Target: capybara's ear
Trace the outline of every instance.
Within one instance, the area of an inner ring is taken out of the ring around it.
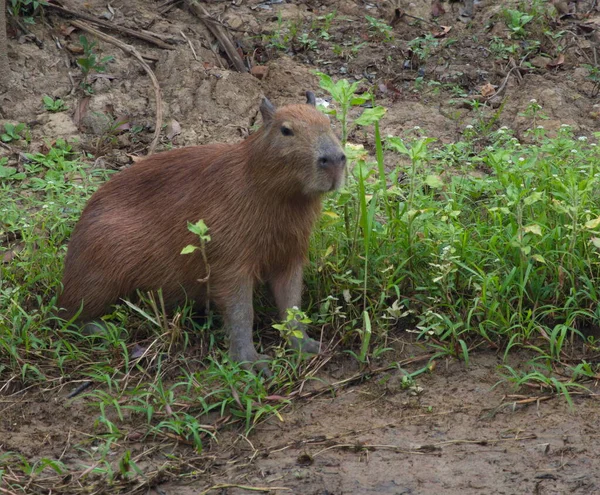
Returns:
[[[276,109],[272,103],[270,102],[268,98],[264,97],[260,105],[260,111],[262,115],[263,121],[266,124],[270,123],[273,119]]]
[[[314,93],[310,91],[306,91],[307,104],[314,106],[316,106],[316,99]]]

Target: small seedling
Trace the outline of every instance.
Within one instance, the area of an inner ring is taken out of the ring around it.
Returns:
[[[600,67],[588,64],[584,64],[583,67],[588,70],[588,74],[586,78],[595,84],[594,85],[591,93],[591,97],[594,98],[600,93]]]
[[[337,13],[338,12],[334,11],[326,15],[318,17],[318,20],[323,21],[323,25],[321,27],[319,36],[325,40],[329,40],[330,36],[329,32],[332,23]]]
[[[26,133],[26,124],[22,123],[13,124],[11,123],[4,123],[4,133],[0,134],[0,140],[6,143],[19,140],[23,137],[23,133]],[[27,136],[24,137],[27,138]]]
[[[392,27],[383,21],[370,16],[365,16],[365,17],[369,23],[369,30],[372,37],[378,38],[384,41],[388,42],[393,40],[392,31]]]
[[[14,17],[21,17],[26,24],[34,24],[33,15],[42,7],[47,5],[47,2],[43,0],[7,0],[7,11]]]
[[[298,39],[298,41],[304,50],[316,50],[317,46],[317,41],[313,39],[311,39],[307,33],[303,33]]]
[[[0,158],[0,182],[4,180],[21,180],[25,178],[26,174],[22,173],[18,173],[16,168],[7,166],[6,165],[8,162],[8,158]]]
[[[93,51],[97,45],[96,41],[90,42],[85,35],[81,35],[79,39],[84,52],[84,56],[77,59],[77,63],[81,69],[84,76],[84,81],[86,81],[91,71],[100,72],[106,72],[106,66],[110,61],[114,60],[114,56],[107,56],[100,58]]]
[[[413,39],[408,44],[409,49],[410,49],[414,56],[416,56],[418,60],[422,62],[427,60],[433,50],[438,47],[439,43],[431,34],[426,35],[426,36]]]
[[[200,250],[206,271],[206,276],[202,279],[197,280],[201,283],[205,283],[207,289],[206,306],[207,314],[210,310],[209,297],[209,289],[210,267],[207,257],[206,250],[206,244],[211,241],[211,237],[208,233],[209,229],[203,220],[201,219],[194,224],[188,222],[188,230],[197,235],[200,241],[201,246],[188,245],[183,248],[180,254],[190,254],[197,250]]]
[[[58,98],[54,99],[48,95],[44,95],[42,99],[44,106],[46,110],[53,113],[67,110],[68,108],[62,99]]]
[[[528,14],[519,10],[515,10],[507,9],[505,12],[505,20],[507,26],[516,37],[521,38],[525,37],[527,33],[525,26],[534,19],[534,16]]]
[[[286,319],[281,323],[271,325],[276,329],[279,330],[284,338],[288,341],[291,337],[295,337],[299,339],[303,339],[303,335],[299,328],[300,326],[310,324],[311,320],[307,317],[305,313],[295,307],[287,309]]]

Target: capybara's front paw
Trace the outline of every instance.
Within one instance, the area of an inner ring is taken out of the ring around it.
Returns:
[[[317,341],[307,336],[302,338],[298,338],[293,335],[290,341],[291,347],[296,350],[300,352],[312,354],[319,354],[320,350],[320,343]]]
[[[242,368],[246,370],[251,371],[259,375],[261,374],[269,379],[272,375],[272,374],[269,368],[269,363],[270,359],[269,356],[259,354],[252,345],[247,346],[233,346],[230,350],[230,358],[235,362],[239,363]]]

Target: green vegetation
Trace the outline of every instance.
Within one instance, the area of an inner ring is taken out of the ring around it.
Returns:
[[[40,12],[47,2],[43,0],[7,0],[7,9],[13,17],[21,17],[26,24],[34,24],[33,16]]]
[[[408,47],[411,51],[414,56],[421,62],[427,61],[431,54],[439,45],[439,41],[430,34],[428,34],[422,37],[416,38],[408,42]]]
[[[372,38],[388,42],[392,41],[393,39],[392,27],[382,20],[375,18],[371,16],[364,16],[368,22],[369,26],[369,33]]]
[[[85,90],[89,92],[91,90],[87,80],[91,72],[99,72],[101,73],[106,71],[106,66],[110,61],[114,60],[114,56],[109,56],[99,57],[94,50],[97,46],[97,42],[95,41],[90,42],[85,35],[80,35],[79,39],[84,53],[82,57],[77,58],[76,62],[83,74],[83,79],[82,84]]]
[[[531,119],[533,144],[521,144],[506,127],[488,133],[485,148],[470,125],[466,130],[464,141],[437,147],[418,132],[401,137],[389,136],[382,140],[375,127],[376,160],[371,162],[367,153],[348,145],[352,157],[347,190],[328,200],[322,227],[314,237],[310,278],[314,300],[321,301],[315,320],[324,324],[336,321],[337,330],[348,342],[364,343],[367,329],[366,313],[381,338],[389,327],[390,307],[414,321],[421,339],[429,340],[442,355],[452,355],[467,361],[471,350],[483,346],[528,347],[540,355],[531,365],[549,376],[573,338],[584,339],[593,350],[599,344],[584,331],[599,324],[598,294],[595,282],[599,274],[600,220],[598,148],[584,137],[575,138],[568,126],[562,127],[557,137],[549,138],[538,122],[543,116],[541,107],[533,99],[522,114]],[[368,124],[376,124],[383,112],[377,107],[366,110],[354,123],[360,125],[366,114]],[[322,76],[322,87],[339,100],[342,81],[332,87],[329,78]],[[338,102],[343,132],[348,125],[346,108],[353,94]],[[576,370],[565,365],[573,379],[594,376],[591,367]],[[394,170],[383,175],[383,145],[387,158],[399,164]],[[399,183],[403,170],[409,177]]]
[[[591,92],[591,97],[594,98],[600,93],[600,68],[589,64],[583,64],[583,66],[588,72],[587,79],[593,83],[593,88]]]
[[[2,142],[9,143],[13,141],[18,141],[23,138],[28,140],[29,138],[28,130],[26,124],[22,123],[18,123],[14,124],[10,123],[4,123],[4,130],[3,134],[0,130],[0,139]]]
[[[55,99],[47,95],[44,95],[42,100],[44,105],[44,108],[48,111],[53,113],[57,112],[61,112],[67,110],[68,108],[62,99],[58,98]]]
[[[509,29],[514,36],[518,38],[522,38],[526,36],[527,32],[525,26],[533,20],[534,16],[518,10],[505,9],[506,24]]]
[[[272,33],[262,35],[262,42],[268,48],[272,48],[282,51],[287,51],[291,50],[299,52],[314,51],[318,50],[320,40],[328,41],[332,37],[330,31],[333,22],[337,14],[335,11],[328,14],[317,17],[310,23],[299,20],[292,20],[284,22],[282,18],[281,12],[279,12],[277,17],[276,26]]]

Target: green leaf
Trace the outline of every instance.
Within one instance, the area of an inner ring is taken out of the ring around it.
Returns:
[[[359,160],[353,170],[353,175],[358,178],[360,175],[364,178],[368,178],[372,171],[370,166],[364,161],[363,160]]]
[[[499,212],[505,215],[509,215],[510,213],[510,209],[505,207],[492,207],[487,209],[490,212]]]
[[[597,217],[597,218],[590,220],[585,223],[585,227],[588,229],[594,229],[600,226],[600,217]]]
[[[330,93],[334,90],[334,86],[335,86],[330,76],[321,72],[316,71],[315,74],[320,78],[319,85],[322,89],[324,89]]]
[[[199,248],[196,246],[191,245],[187,245],[187,246],[183,248],[180,254],[189,254],[193,252]]]
[[[543,198],[543,193],[538,191],[534,192],[523,200],[524,204],[528,206],[533,204],[537,202]]]
[[[208,228],[205,223],[202,219],[200,219],[194,224],[188,222],[188,230],[195,234],[199,236],[204,236],[208,232]]]
[[[377,106],[377,107],[365,109],[361,116],[356,119],[355,122],[358,125],[365,126],[373,124],[381,119],[386,112],[386,108],[381,106]]]
[[[523,230],[528,233],[532,233],[541,237],[542,233],[540,225],[534,224],[530,224],[532,225],[524,226]]]
[[[406,146],[401,138],[389,136],[385,139],[386,147],[395,151],[399,153],[409,155],[410,151]]]
[[[12,176],[16,173],[16,168],[12,167],[2,166],[0,166],[0,178],[8,178]]]
[[[367,100],[368,102],[368,97],[362,96],[357,96],[353,98],[352,98],[350,102],[351,105],[354,106],[358,106],[364,104]]]
[[[55,102],[54,99],[47,95],[44,95],[42,99],[45,106],[49,107],[53,107]]]
[[[444,184],[440,177],[436,175],[428,175],[425,180],[425,183],[429,186],[436,189],[443,187]]]

